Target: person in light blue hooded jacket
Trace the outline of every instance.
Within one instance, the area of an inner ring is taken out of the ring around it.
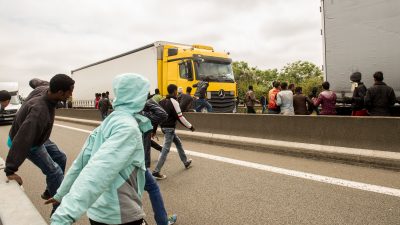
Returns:
[[[142,133],[152,129],[151,122],[145,117],[139,114],[145,104],[149,89],[149,80],[137,74],[122,74],[113,79],[113,89],[116,97],[114,103],[114,111],[88,137],[80,153],[69,170],[55,196],[45,203],[53,203],[62,202],[51,218],[51,225],[62,225],[71,224],[80,218],[86,210],[92,225],[97,224],[125,224],[130,225],[145,224],[143,219],[145,214],[142,208],[141,199],[145,183],[145,166]]]

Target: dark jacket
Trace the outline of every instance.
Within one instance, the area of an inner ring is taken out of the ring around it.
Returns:
[[[153,126],[153,130],[147,132],[143,134],[143,141],[145,156],[145,160],[146,168],[149,168],[151,164],[151,147],[154,147],[159,148],[159,145],[154,142],[152,142],[151,137],[151,133],[156,131],[159,124],[163,122],[168,118],[168,114],[166,113],[164,109],[161,108],[155,101],[150,98],[151,99],[148,99],[143,110],[141,114],[146,117],[149,118]]]
[[[368,113],[372,116],[390,116],[390,106],[393,106],[396,102],[396,97],[393,89],[385,84],[384,82],[375,82],[374,86],[370,87],[367,91],[366,95],[364,99],[365,105],[368,110]]]
[[[295,94],[293,97],[293,104],[295,115],[309,115],[313,108],[313,103],[308,97],[303,95],[304,94]]]
[[[99,105],[99,110],[102,112],[107,112],[110,107],[111,109],[111,103],[108,98],[102,98],[101,100],[100,98]]]
[[[5,171],[7,176],[15,173],[27,157],[30,150],[38,147],[44,144],[46,140],[50,137],[54,121],[56,102],[48,100],[47,94],[42,96],[33,97],[22,105],[15,118],[12,126],[10,130],[9,135],[12,141],[12,145],[9,151],[6,161],[6,166]]]
[[[207,87],[208,89],[209,83],[206,81],[201,81],[197,83],[192,86],[197,88],[195,94],[195,96],[201,99],[205,99],[206,97],[207,91]]]
[[[184,126],[190,129],[192,126],[186,119],[183,115],[178,102],[175,97],[171,96],[167,96],[167,98],[160,101],[160,106],[167,112],[168,116],[167,120],[162,123],[161,122],[161,127],[164,128],[175,128],[176,126],[177,121],[178,121]]]
[[[143,110],[141,114],[146,117],[149,118],[153,126],[153,132],[157,129],[158,125],[165,121],[168,117],[168,115],[166,111],[158,104],[153,100],[151,99],[152,98],[148,99]]]
[[[355,111],[361,110],[365,108],[364,105],[364,99],[366,95],[367,90],[366,86],[362,83],[360,83],[359,82],[358,87],[355,88],[353,92],[351,108]]]
[[[178,99],[179,105],[180,103],[180,107],[182,111],[182,112],[186,112],[193,111],[193,101],[194,101],[192,96],[188,94],[182,94]]]

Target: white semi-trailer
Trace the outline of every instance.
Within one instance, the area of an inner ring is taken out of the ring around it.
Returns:
[[[116,75],[124,73],[137,73],[147,77],[151,86],[149,91],[153,92],[157,88],[163,96],[167,95],[167,86],[173,83],[184,90],[188,87],[191,87],[202,79],[209,78],[210,82],[207,92],[207,98],[212,105],[214,112],[232,112],[235,106],[236,86],[231,65],[232,61],[228,53],[215,51],[212,46],[197,45],[199,44],[190,45],[159,41],[113,57],[76,69],[71,72],[72,77],[75,81],[75,87],[73,95],[74,107],[94,107],[94,105],[88,105],[95,97],[95,93],[110,91],[110,99],[113,99],[112,80]]]
[[[358,71],[363,74],[363,80],[367,87],[373,86],[373,74],[377,71],[382,71],[384,75],[384,82],[395,90],[396,96],[400,96],[400,0],[321,0],[322,5],[321,9],[322,15],[323,27],[322,31],[324,44],[324,63],[325,79],[330,82],[332,90],[336,91],[339,98],[343,93],[347,96],[351,95],[351,84],[349,78],[352,72]]]

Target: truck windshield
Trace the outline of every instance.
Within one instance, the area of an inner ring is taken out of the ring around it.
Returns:
[[[208,77],[211,81],[226,82],[234,82],[234,76],[232,71],[232,67],[230,63],[219,62],[211,61],[204,61],[202,62],[198,62],[196,63],[197,69],[197,77],[200,81],[206,77]]]

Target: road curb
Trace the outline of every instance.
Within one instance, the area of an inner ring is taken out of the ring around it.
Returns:
[[[0,171],[0,220],[0,224],[5,225],[47,225],[46,221],[44,219],[19,185],[15,181],[7,182],[7,179],[3,171]],[[5,164],[2,158],[0,158],[0,168],[3,168]]]
[[[187,139],[220,145],[237,147],[249,150],[253,150],[265,152],[272,152],[282,154],[286,154],[304,157],[315,157],[325,159],[332,159],[339,160],[351,163],[366,163],[369,165],[399,170],[400,168],[400,153],[370,149],[363,149],[313,144],[265,139],[228,135],[186,131],[177,129],[176,133],[180,136]],[[55,116],[57,120],[76,123],[80,124],[96,126],[100,125],[101,121],[97,121]]]

